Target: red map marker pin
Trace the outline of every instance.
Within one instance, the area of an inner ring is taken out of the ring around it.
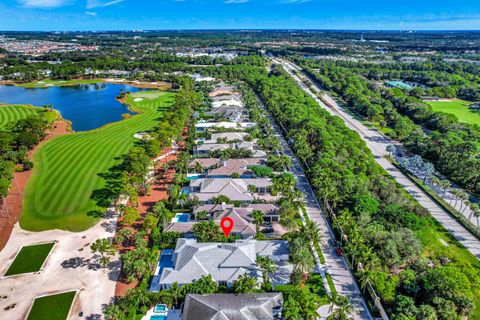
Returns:
[[[232,229],[233,229],[234,223],[233,219],[229,217],[225,217],[221,219],[220,225],[223,232],[226,237],[228,238]]]

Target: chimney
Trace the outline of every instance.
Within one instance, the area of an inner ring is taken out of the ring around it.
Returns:
[[[223,167],[227,167],[227,160],[225,160],[227,159],[223,160]]]
[[[222,202],[221,207],[222,210],[225,210],[226,208],[226,203],[224,202]]]

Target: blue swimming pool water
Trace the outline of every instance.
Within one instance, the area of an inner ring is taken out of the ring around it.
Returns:
[[[166,309],[166,306],[161,304],[160,305],[156,305],[154,308],[154,312],[158,312],[167,310]]]
[[[188,214],[177,214],[176,217],[178,222],[188,222],[189,220],[190,215]]]
[[[167,316],[152,315],[150,318],[150,320],[166,320],[167,318]]]
[[[189,181],[197,179],[202,178],[205,176],[201,174],[192,174],[194,175],[189,175],[187,176],[187,180],[189,180]]]

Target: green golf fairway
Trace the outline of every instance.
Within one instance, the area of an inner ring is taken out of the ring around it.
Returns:
[[[459,99],[455,99],[451,101],[429,101],[428,103],[432,108],[435,111],[456,115],[458,119],[461,122],[473,124],[480,124],[480,111],[474,111],[468,107],[473,103]]]
[[[11,122],[26,118],[32,115],[44,115],[46,119],[50,122],[54,120],[57,111],[52,111],[46,112],[41,108],[39,108],[27,105],[0,105],[0,130],[5,129],[6,125]]]
[[[103,188],[106,181],[98,175],[105,172],[120,161],[116,158],[126,153],[136,139],[132,136],[138,132],[149,130],[158,124],[163,110],[173,105],[175,97],[174,93],[158,91],[149,91],[148,97],[141,93],[136,93],[129,96],[127,100],[132,109],[140,113],[129,118],[88,132],[82,132],[61,136],[50,141],[41,146],[34,156],[34,171],[26,186],[23,203],[23,210],[20,220],[20,224],[23,229],[34,231],[54,229],[60,229],[74,231],[82,231],[94,225],[99,219],[86,214],[92,210],[101,209],[91,197],[93,191]],[[140,96],[144,100],[138,101]]]

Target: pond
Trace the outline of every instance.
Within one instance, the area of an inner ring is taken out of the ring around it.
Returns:
[[[127,107],[116,100],[115,97],[122,91],[136,92],[142,89],[127,85],[119,84],[109,84],[99,83],[97,84],[84,84],[76,86],[53,86],[45,88],[26,88],[14,86],[0,85],[0,103],[15,104],[31,104],[38,107],[41,107],[46,104],[52,104],[55,109],[61,112],[63,118],[71,121],[73,130],[78,131],[85,131],[97,128],[109,123],[118,121],[122,119],[122,114],[134,114]]]

